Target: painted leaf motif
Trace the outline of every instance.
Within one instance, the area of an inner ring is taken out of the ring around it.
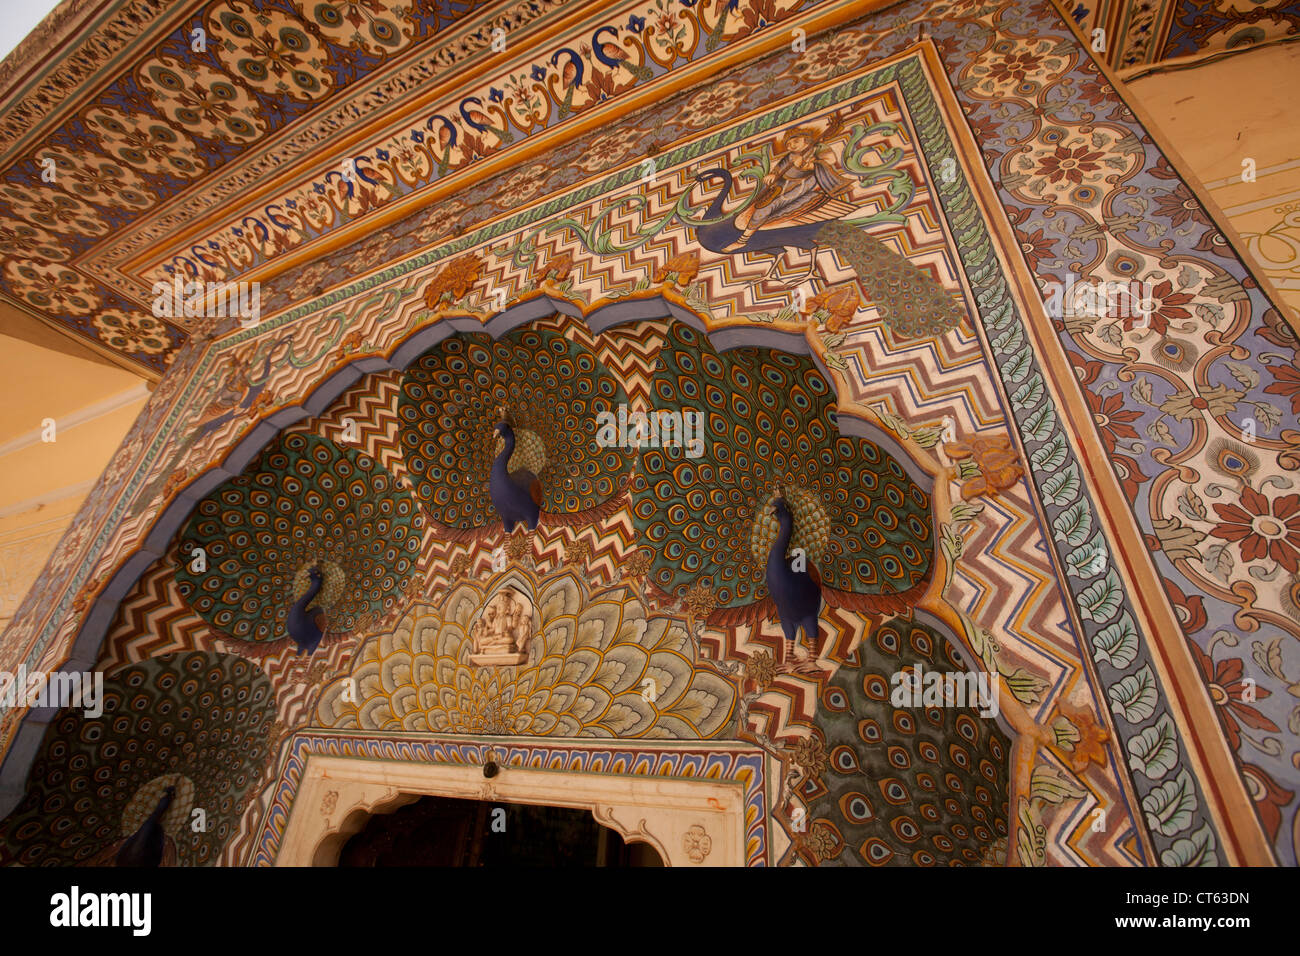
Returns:
[[[1130,755],[1130,767],[1142,773],[1150,779],[1158,780],[1175,767],[1178,760],[1178,746],[1171,718],[1165,713],[1156,724],[1143,730],[1138,736],[1131,739],[1127,744]]]
[[[1098,623],[1105,623],[1111,620],[1119,609],[1122,602],[1122,588],[1114,570],[1112,568],[1103,579],[1095,582],[1078,595],[1080,609],[1087,618]]]
[[[1023,378],[1030,366],[1031,354],[1027,348],[1023,348],[1014,355],[1010,361],[1003,366],[1004,380],[1012,382],[1018,382]]]
[[[1024,423],[1025,430],[1031,435],[1033,439],[1041,441],[1047,438],[1056,424],[1057,420],[1055,413],[1050,405],[1045,404],[1037,411],[1029,416]]]
[[[1073,545],[1081,545],[1087,538],[1092,526],[1092,519],[1085,502],[1080,501],[1063,512],[1052,523],[1058,537]]]
[[[1161,545],[1161,550],[1172,560],[1201,558],[1197,546],[1205,539],[1206,535],[1194,528],[1184,524],[1180,519],[1172,516],[1164,519],[1153,519],[1153,526]]]
[[[1058,433],[1048,442],[1031,455],[1031,462],[1037,470],[1048,471],[1053,471],[1063,465],[1066,459],[1067,452],[1063,436]]]
[[[1247,390],[1252,389],[1259,385],[1260,378],[1259,373],[1248,365],[1238,362],[1229,361],[1225,364],[1233,378]]]
[[[1031,379],[1015,391],[1011,397],[1013,405],[1017,408],[1022,409],[1037,407],[1043,396],[1044,387],[1042,377],[1035,373]]]
[[[1165,782],[1143,798],[1142,803],[1150,829],[1167,836],[1172,836],[1185,830],[1191,824],[1197,805],[1195,788],[1188,773],[1185,769],[1176,779]]]
[[[1130,724],[1137,724],[1149,718],[1154,712],[1159,700],[1153,673],[1148,665],[1136,673],[1126,677],[1108,690],[1108,695],[1112,702],[1112,709],[1122,715]]]
[[[1202,557],[1203,563],[1207,571],[1226,582],[1235,565],[1235,561],[1227,543],[1213,545],[1207,549]]]
[[[1267,402],[1255,402],[1254,406],[1256,411],[1256,416],[1264,427],[1263,431],[1271,431],[1278,427],[1282,420],[1282,412],[1277,406]]]
[[[1153,440],[1166,445],[1173,445],[1173,439],[1172,433],[1167,424],[1160,418],[1148,424],[1145,430],[1147,436]]]
[[[1056,745],[1065,751],[1072,751],[1076,742],[1080,741],[1080,731],[1067,717],[1060,716],[1051,724]]]
[[[1099,532],[1093,536],[1092,540],[1070,552],[1065,556],[1070,575],[1087,579],[1093,577],[1105,570],[1108,565],[1104,542]]]
[[[1281,650],[1282,638],[1278,637],[1266,644],[1261,641],[1252,642],[1252,657],[1257,664],[1272,676],[1282,681],[1286,680],[1282,670],[1283,659]]]
[[[1045,854],[1045,837],[1038,836],[1039,822],[1038,816],[1033,809],[1036,805],[1022,798],[1018,818],[1020,824],[1017,828],[1017,854],[1022,866],[1031,867],[1044,865],[1046,861]]]
[[[1020,325],[1016,324],[992,340],[991,344],[996,350],[1006,353],[1015,352],[1023,342],[1023,333]]]
[[[1045,503],[1051,505],[1066,505],[1073,501],[1077,498],[1080,488],[1080,479],[1076,466],[1072,466],[1051,476],[1044,481],[1042,488]]]
[[[1203,500],[1190,485],[1179,498],[1179,511],[1191,520],[1205,520],[1207,516],[1207,511]]]
[[[1036,797],[1052,804],[1059,804],[1068,799],[1076,799],[1082,797],[1086,792],[1082,787],[1068,779],[1054,767],[1043,765],[1035,768],[1032,772],[1030,794],[1032,798]]]
[[[1224,312],[1222,307],[1216,304],[1210,303],[1201,303],[1196,306],[1195,311],[1198,318],[1208,323],[1213,327],[1217,327],[1224,318]]]
[[[1101,630],[1093,638],[1096,659],[1106,661],[1116,668],[1122,670],[1130,666],[1136,659],[1138,651],[1138,643],[1136,629],[1129,614],[1125,612],[1117,622]]]
[[[1033,675],[1022,668],[1018,668],[1012,673],[1003,677],[1016,699],[1024,703],[1037,703],[1048,686],[1047,682]]]
[[[1176,841],[1173,846],[1162,853],[1161,861],[1164,866],[1192,867],[1215,866],[1221,865],[1217,854],[1217,843],[1208,823],[1189,837]]]

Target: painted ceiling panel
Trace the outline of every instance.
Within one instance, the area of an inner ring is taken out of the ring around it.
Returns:
[[[784,43],[777,24],[824,1],[790,0],[752,5],[653,2],[562,5],[556,0],[314,4],[221,0],[164,9],[148,3],[64,4],[0,69],[3,151],[0,190],[0,293],[157,376],[203,319],[159,304],[155,283],[196,280],[212,283],[262,280],[371,229],[396,205],[423,204],[447,194],[472,166],[517,154],[525,142],[566,129],[618,100],[673,88],[695,61],[720,55],[728,45],[763,32]],[[1300,17],[1295,4],[1220,10],[1203,3],[1077,5],[1071,13],[1086,30],[1105,29],[1104,55],[1113,65],[1128,66],[1295,33]],[[55,40],[56,54],[37,59],[31,50]]]

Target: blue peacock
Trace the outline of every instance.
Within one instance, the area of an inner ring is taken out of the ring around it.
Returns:
[[[300,432],[284,435],[241,474],[222,484],[198,503],[195,514],[182,533],[177,576],[179,590],[190,606],[227,640],[258,656],[292,646],[300,654],[311,654],[323,641],[339,639],[394,610],[414,572],[422,520],[414,500],[382,465],[367,455],[313,434]]]
[[[415,491],[440,538],[463,541],[480,538],[496,531],[535,530],[539,524],[576,526],[594,522],[621,508],[635,456],[626,448],[600,445],[596,418],[628,400],[621,385],[590,349],[555,330],[525,327],[495,340],[482,333],[452,335],[419,359],[404,375],[398,409],[404,460],[411,473]]]
[[[800,633],[815,653],[818,640],[818,617],[824,604],[879,615],[906,611],[929,585],[934,555],[928,496],[889,453],[868,439],[839,434],[831,387],[809,358],[765,348],[740,348],[720,353],[697,330],[676,322],[666,337],[651,390],[655,410],[696,410],[704,417],[702,455],[692,459],[681,446],[644,450],[641,473],[634,482],[634,521],[642,540],[654,553],[648,582],[669,596],[681,598],[694,584],[710,588],[716,605],[706,621],[715,626],[753,625],[768,617],[779,619],[784,639],[777,658],[784,670],[810,670],[811,663],[793,660]]]

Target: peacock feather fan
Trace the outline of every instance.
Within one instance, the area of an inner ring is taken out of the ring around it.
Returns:
[[[914,700],[893,706],[893,675],[909,672],[956,673],[966,671],[945,635],[923,624],[896,619],[880,625],[858,646],[854,659],[841,667],[822,690],[817,722],[824,736],[824,763],[803,780],[799,793],[807,808],[806,839],[797,841],[796,850],[809,864],[853,866],[909,865],[916,866],[978,865],[1006,847],[1011,744],[993,716],[982,716],[977,705],[954,701],[938,707]]]
[[[292,433],[273,444],[245,472],[223,483],[201,501],[181,537],[177,579],[182,596],[208,623],[236,640],[264,644],[289,637],[286,621],[290,607],[307,593],[309,571],[318,569],[322,584],[313,606],[326,613],[330,633],[346,633],[393,610],[407,586],[421,542],[420,517],[413,498],[382,465],[368,455],[309,433]],[[203,548],[205,568],[193,561],[194,547]]]
[[[214,865],[236,830],[269,756],[276,703],[271,683],[259,667],[234,655],[195,651],[162,655],[126,667],[105,677],[101,716],[87,716],[81,707],[64,708],[51,722],[28,779],[26,794],[12,814],[0,825],[0,866],[110,865],[124,838],[138,829],[167,786],[177,787],[177,797],[164,821],[172,860],[183,866]],[[193,829],[190,808],[204,809],[207,829]]]
[[[591,350],[554,331],[522,328],[495,340],[483,333],[454,334],[423,355],[404,375],[398,409],[403,455],[424,510],[436,521],[440,536],[463,540],[483,533],[499,519],[487,486],[492,463],[505,447],[494,429],[504,419],[511,425],[516,444],[508,464],[509,473],[536,477],[541,513],[551,524],[586,525],[614,511],[627,482],[635,456],[630,449],[600,445],[597,416],[628,401],[624,390]]]
[[[683,324],[674,324],[663,346],[651,391],[655,410],[703,416],[699,447],[671,445],[642,451],[642,473],[634,483],[636,528],[655,553],[649,580],[668,594],[679,595],[696,582],[711,588],[717,606],[709,620],[717,624],[748,622],[771,613],[763,567],[777,536],[777,521],[770,513],[774,498],[784,497],[795,519],[788,557],[801,547],[828,603],[869,612],[903,610],[928,583],[933,556],[928,496],[887,452],[867,439],[838,434],[832,388],[810,359],[772,349],[748,347],[717,353],[704,335]]]

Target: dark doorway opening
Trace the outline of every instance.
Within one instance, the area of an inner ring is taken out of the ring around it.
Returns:
[[[618,833],[597,823],[589,810],[519,804],[491,803],[431,796],[425,796],[391,813],[376,815],[345,844],[339,856],[339,867],[459,866],[474,867],[515,866],[599,866],[612,867],[663,866],[662,860],[653,848],[643,843],[626,844]]]

